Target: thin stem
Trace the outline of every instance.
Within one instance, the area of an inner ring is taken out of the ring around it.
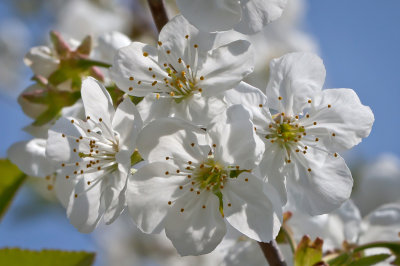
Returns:
[[[275,240],[270,241],[272,242],[266,243],[262,242],[258,242],[264,254],[264,255],[268,262],[270,266],[287,266],[287,265],[282,254],[281,253],[279,248]]]
[[[169,21],[166,11],[163,1],[164,0],[147,0],[153,17],[153,19],[158,30],[158,32],[160,32],[164,25]]]
[[[293,254],[295,253],[296,245],[296,243],[292,235],[285,227],[286,226],[282,226],[282,230],[288,242],[290,247]]]

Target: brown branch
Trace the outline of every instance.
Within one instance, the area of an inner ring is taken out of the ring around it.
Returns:
[[[158,30],[158,32],[160,32],[164,25],[169,21],[163,1],[164,0],[147,0],[153,17],[153,19]]]
[[[268,262],[270,266],[287,266],[287,265],[282,254],[281,253],[279,248],[275,240],[270,241],[272,242],[266,243],[262,242],[258,242],[264,254],[264,255]]]

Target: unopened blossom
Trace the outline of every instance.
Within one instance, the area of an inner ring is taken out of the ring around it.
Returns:
[[[181,12],[185,17],[187,19],[197,27],[208,32],[229,30],[233,28],[238,31],[249,34],[251,34],[259,31],[270,22],[279,18],[283,11],[287,1],[285,0],[241,0],[237,1],[227,0],[177,0],[177,4]]]
[[[164,118],[153,121],[140,133],[138,140],[138,150],[150,163],[142,168],[128,181],[128,205],[130,213],[138,227],[145,233],[160,233],[163,229],[180,255],[198,255],[211,252],[220,243],[226,232],[226,222],[247,236],[258,241],[270,241],[275,238],[279,230],[281,221],[281,207],[279,198],[274,189],[252,173],[263,153],[263,147],[255,136],[252,123],[249,119],[249,113],[237,104],[229,108],[226,112],[215,118],[205,131],[182,120],[171,118]]]
[[[235,90],[228,91],[225,97],[227,101],[235,104],[240,103],[246,106],[253,114],[254,129],[258,136],[265,142],[265,154],[260,166],[261,171],[266,177],[280,192],[282,200],[286,201],[288,195],[297,207],[310,214],[315,215],[329,212],[339,207],[344,201],[350,197],[353,181],[351,174],[343,159],[337,152],[349,149],[369,135],[374,119],[373,114],[369,107],[362,105],[356,93],[350,89],[333,89],[321,90],[325,77],[325,69],[321,59],[317,56],[310,53],[291,53],[272,61],[270,79],[265,95],[258,89],[243,83]]]
[[[86,120],[74,118],[60,118],[49,132],[49,137],[47,141],[46,154],[49,159],[59,162],[61,171],[56,178],[67,184],[73,184],[73,188],[68,195],[67,214],[72,224],[82,232],[91,232],[103,216],[106,223],[110,223],[118,217],[126,206],[125,194],[127,178],[131,167],[131,158],[136,146],[136,137],[142,125],[141,119],[135,107],[129,98],[124,99],[115,111],[110,96],[104,87],[94,79],[88,78],[83,82],[81,94],[86,115]]]
[[[158,117],[173,116],[192,121],[193,123],[205,125],[216,115],[224,110],[225,106],[222,100],[222,93],[236,85],[248,74],[253,70],[253,55],[249,42],[232,38],[216,34],[201,32],[191,25],[181,16],[177,16],[165,25],[160,34],[157,48],[140,42],[135,42],[119,50],[112,68],[113,78],[120,89],[133,96],[145,96],[138,106],[140,112],[144,121],[149,121]]]

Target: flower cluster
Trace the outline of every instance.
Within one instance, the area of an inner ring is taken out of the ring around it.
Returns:
[[[208,253],[215,249],[225,236],[228,227],[232,227],[249,238],[261,242],[269,242],[277,237],[283,221],[283,206],[287,203],[299,210],[314,215],[327,213],[336,209],[349,198],[353,182],[351,174],[339,152],[351,148],[369,135],[374,119],[369,107],[362,105],[356,93],[350,89],[322,89],[325,78],[325,69],[321,59],[314,54],[302,52],[290,53],[271,61],[267,88],[255,88],[243,80],[254,71],[257,54],[247,36],[237,32],[253,33],[280,16],[286,1],[222,1],[181,1],[177,2],[183,14],[175,17],[162,28],[156,47],[140,42],[128,42],[126,37],[115,33],[99,39],[97,53],[91,54],[90,37],[73,48],[56,33],[52,34],[54,51],[44,47],[33,50],[27,58],[36,75],[36,81],[43,88],[24,93],[22,97],[29,104],[47,102],[48,109],[39,111],[35,126],[42,126],[47,131],[38,138],[11,146],[8,156],[27,173],[36,176],[47,176],[64,206],[71,222],[80,232],[92,232],[102,218],[109,225],[126,209],[139,229],[147,234],[164,232],[181,255],[198,255]],[[78,108],[66,109],[75,102],[82,103]],[[97,68],[110,66],[110,70],[101,72]],[[210,32],[216,30],[228,30],[233,28],[238,31]],[[210,16],[205,20],[203,11]]]

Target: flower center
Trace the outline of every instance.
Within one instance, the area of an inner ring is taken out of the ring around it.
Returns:
[[[276,142],[285,147],[289,149],[289,145],[293,143],[297,143],[302,137],[302,136],[306,134],[304,126],[299,126],[298,121],[297,123],[297,118],[287,117],[282,113],[273,116],[274,122],[269,125],[269,134],[266,134],[265,138],[270,140],[271,144],[272,143]]]
[[[66,174],[65,178],[69,179],[71,177],[79,177],[91,173],[99,172],[99,175],[93,180],[88,180],[86,184],[90,185],[99,181],[117,168],[117,164],[115,156],[118,152],[118,136],[113,136],[114,132],[103,123],[100,117],[99,122],[91,120],[88,116],[87,121],[77,120],[71,120],[71,123],[76,127],[81,129],[82,134],[80,137],[70,136],[62,133],[62,136],[73,140],[76,145],[72,151],[78,155],[79,160],[70,162],[62,163],[62,167],[66,169]]]
[[[170,89],[169,95],[174,98],[177,103],[190,96],[195,92],[201,92],[201,89],[196,87],[196,79],[193,74],[188,67],[188,71],[182,71],[179,73],[171,66],[166,68],[166,72],[167,72],[170,79],[164,79],[166,84]]]
[[[226,178],[228,177],[228,173],[224,166],[214,160],[214,158],[210,157],[203,163],[198,166],[194,171],[194,176],[199,188],[202,190],[205,189],[210,190],[214,193],[216,193],[223,189],[224,185],[226,182]]]

